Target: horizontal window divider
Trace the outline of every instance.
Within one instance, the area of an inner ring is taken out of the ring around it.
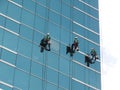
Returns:
[[[64,17],[74,23],[87,30],[97,35],[100,35],[98,33],[90,29],[79,23],[75,21],[74,21],[68,17],[63,15],[59,13],[54,10],[50,9],[52,11],[55,13],[60,15]],[[36,14],[33,12],[23,7],[23,9],[24,9],[29,12],[38,16],[43,19],[47,21],[48,19],[45,18],[40,16],[41,15]],[[63,29],[68,31],[69,30],[60,25],[50,20],[49,19],[50,22],[58,26],[59,27],[63,28]],[[30,28],[34,28],[30,26],[23,23],[22,24]],[[41,4],[37,2],[34,0],[32,0],[32,1],[41,5]],[[49,10],[49,8],[43,5],[41,6],[48,8]],[[20,25],[21,23],[19,21],[15,20],[14,23],[15,21],[19,22]],[[14,4],[14,3],[13,2],[13,4]],[[8,17],[8,19],[9,19],[9,18]]]
[[[92,86],[92,85],[87,84],[75,78],[72,78],[72,80],[73,80],[80,83],[93,89],[94,90],[101,90],[97,88]]]
[[[92,18],[98,21],[99,21],[99,19],[86,12],[82,10],[75,6],[73,6],[73,8],[79,11]]]
[[[98,46],[99,46],[101,45],[97,43],[81,35],[75,32],[72,33],[90,42]]]
[[[17,36],[19,36],[19,34],[13,31],[11,31],[11,30],[0,25],[0,28],[13,34]]]
[[[0,48],[4,49],[14,54],[19,54],[17,52],[10,49],[4,46],[0,45]]]
[[[91,5],[87,3],[82,0],[77,0],[80,2],[84,4],[93,9],[97,11],[100,11],[98,9]]]
[[[0,58],[0,62],[1,62],[8,65],[12,67],[16,67],[16,66],[12,64],[1,59]]]
[[[22,8],[22,5],[21,5],[17,3],[12,0],[8,0],[8,1],[21,8]]]
[[[0,84],[4,85],[8,87],[17,89],[18,90],[22,90],[22,89],[12,85],[7,83],[3,81],[0,81]]]
[[[8,19],[17,23],[18,24],[20,24],[20,22],[6,15],[2,13],[0,13],[0,16],[2,16]]]
[[[96,32],[91,29],[90,29],[83,25],[75,21],[73,21],[73,23],[89,31],[99,36],[100,34]]]
[[[13,86],[5,82],[1,81],[0,80],[0,84],[4,85],[8,87],[13,88]]]
[[[72,22],[75,22],[70,18],[68,17],[63,15],[63,14],[60,13],[55,11],[55,10],[50,9],[47,7],[43,5],[42,5],[36,1],[35,0],[31,0],[34,2],[48,9],[53,12],[62,16]],[[80,24],[81,25],[78,25],[83,27],[87,30],[95,34],[100,35],[98,33],[86,27],[86,29],[85,26]],[[92,14],[91,16],[93,17]],[[73,7],[74,9],[74,6]],[[79,23],[78,22],[78,24],[79,24]],[[62,28],[63,28],[63,27],[62,26]]]
[[[83,64],[75,60],[72,60],[72,62],[73,62],[84,67],[93,71],[99,74],[102,74],[100,72],[94,69]]]

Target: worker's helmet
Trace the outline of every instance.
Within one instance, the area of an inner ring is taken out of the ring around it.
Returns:
[[[77,37],[74,38],[77,39]]]
[[[48,32],[47,35],[50,35]]]

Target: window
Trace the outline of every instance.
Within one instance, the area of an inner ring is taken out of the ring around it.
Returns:
[[[32,40],[33,34],[33,30],[29,28],[22,25],[21,24],[20,31],[20,35],[30,40],[31,42]]]
[[[4,26],[14,32],[19,33],[19,26],[20,28],[19,24],[18,24],[15,22],[12,21],[8,19],[6,21],[6,26]]]
[[[57,24],[60,24],[60,15],[57,14],[51,11],[49,13],[49,19]]]
[[[49,1],[50,3],[50,8],[58,12],[60,12],[61,6],[61,0],[51,0]]]
[[[38,4],[37,3],[36,12],[37,15],[47,18],[46,17],[47,13],[46,15],[47,11],[47,8],[42,6]]]
[[[5,31],[3,42],[3,45],[8,48],[14,51],[18,50],[17,49],[18,37],[17,36]],[[14,42],[14,43],[13,44],[13,42]]]
[[[0,90],[11,90],[13,89],[4,85],[0,84]]]
[[[43,90],[42,87],[42,81],[39,79],[35,77],[31,76],[30,79],[30,85],[29,90]],[[25,90],[27,90],[26,88]]]
[[[57,87],[56,86],[49,83],[47,83],[47,85],[46,90],[57,90],[59,88]]]
[[[59,82],[60,86],[65,88],[69,90],[69,86],[70,82],[69,81],[69,77],[65,76],[61,74],[59,76]]]
[[[4,32],[0,27],[0,44],[1,46],[3,42],[2,38],[3,40],[3,36]]]
[[[15,65],[16,57],[16,55],[10,52],[3,49],[2,52],[2,54],[1,59],[8,62],[9,63],[13,64],[14,65]]]
[[[8,8],[8,13],[7,13],[9,17],[10,17],[16,20],[20,21],[21,12],[21,8],[11,3],[9,3]]]
[[[1,0],[0,3],[0,12],[5,13],[7,12],[7,8],[8,2],[7,0],[2,0],[4,1]]]
[[[59,59],[58,55],[57,55],[53,53],[49,53],[48,56],[48,61],[47,59],[48,66],[52,67],[56,69],[58,69]]]
[[[70,6],[66,5],[68,4],[62,3],[62,14],[65,16],[70,18],[71,13],[70,8],[71,10]]]
[[[35,2],[34,4],[32,0],[24,0],[23,2],[23,6],[29,10],[31,10],[33,13],[35,10]],[[29,1],[29,5],[28,3]]]
[[[29,42],[25,40],[21,39],[19,39],[18,52],[26,56],[31,57],[32,47],[32,43]]]
[[[49,35],[55,39],[59,40],[60,36],[60,28],[56,25],[52,23],[49,23],[49,27],[47,31],[51,34]]]
[[[4,26],[5,22],[5,18],[1,16],[0,17],[0,26]]]
[[[13,84],[13,79],[14,77],[13,76],[14,72],[14,68],[9,66],[8,65],[1,62],[0,63],[0,80],[4,82],[9,84]]]
[[[86,90],[84,85],[75,81],[72,81],[72,90],[81,90],[79,89],[83,90]]]
[[[66,74],[69,74],[69,61],[64,58],[60,57],[60,71]]]
[[[16,66],[21,69],[28,72],[30,71],[30,59],[23,57],[19,55],[18,54],[17,59]]]
[[[41,32],[44,32],[45,30],[45,26],[47,22],[43,19],[37,16],[35,18],[35,28]]]
[[[23,72],[18,70],[15,70],[14,84],[17,88],[18,87],[23,90],[28,90],[29,80],[29,74]]]
[[[34,74],[34,75],[39,77],[42,78],[42,72],[43,74],[42,69],[42,65],[35,62],[32,62],[31,69],[31,73]]]
[[[22,23],[29,25],[29,26],[33,26],[34,20],[34,15],[24,10],[22,10]]]
[[[32,58],[37,61],[41,63],[43,63],[43,58],[44,56],[43,57],[44,54],[40,52],[40,48],[42,48],[37,45],[33,45]]]
[[[52,70],[48,68],[47,69],[47,80],[53,83],[58,84],[58,72]]]

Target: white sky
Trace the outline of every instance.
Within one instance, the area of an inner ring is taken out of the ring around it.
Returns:
[[[101,36],[102,46],[102,59],[101,57],[102,61],[102,90],[120,90],[120,51],[119,53],[120,49],[120,31],[119,33],[120,27],[120,0],[99,0],[99,5],[100,21],[100,27],[102,38]]]

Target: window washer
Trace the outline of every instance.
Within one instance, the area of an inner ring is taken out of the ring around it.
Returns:
[[[72,49],[75,53],[75,51],[79,51],[78,44],[79,44],[77,36],[76,38],[75,36],[74,41],[72,45]]]
[[[97,53],[96,52],[94,48],[92,48],[90,54],[92,57],[91,59],[95,61],[92,63],[95,63],[96,59],[98,59]]]
[[[47,35],[41,40],[40,44],[41,48],[41,52],[45,51],[44,50],[44,49],[48,51],[50,51],[51,50],[50,45],[50,40],[51,38],[49,33],[47,33]]]

